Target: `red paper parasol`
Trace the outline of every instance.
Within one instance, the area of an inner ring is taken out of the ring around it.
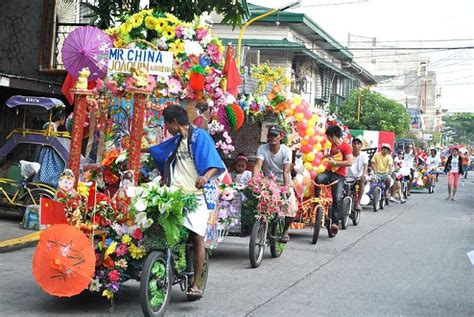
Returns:
[[[80,293],[89,286],[95,270],[95,256],[93,248],[89,239],[79,230],[72,226],[64,224],[58,224],[50,227],[41,233],[40,239],[33,258],[32,269],[33,274],[39,286],[46,292],[51,295],[62,297],[70,297]]]
[[[107,65],[108,49],[112,47],[112,42],[109,36],[97,27],[89,26],[84,26],[78,28],[69,34],[65,40],[62,49],[62,59],[66,69],[72,76],[77,77],[80,70],[85,67],[89,68],[90,74],[89,81],[104,77],[107,69]]]

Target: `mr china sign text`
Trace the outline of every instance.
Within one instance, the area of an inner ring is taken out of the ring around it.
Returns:
[[[117,73],[130,73],[130,68],[133,67],[137,68],[144,67],[148,70],[148,74],[155,75],[168,75],[172,73],[173,57],[173,53],[165,51],[145,50],[135,48],[131,49],[111,48],[108,54],[108,72]]]

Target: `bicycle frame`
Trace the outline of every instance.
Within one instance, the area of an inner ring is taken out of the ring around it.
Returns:
[[[34,188],[40,188],[50,192],[53,197],[55,193],[54,189],[47,185],[39,183],[31,183],[23,181],[22,182],[14,181],[10,179],[0,178],[0,194],[2,194],[4,199],[10,204],[19,207],[25,207],[25,205],[22,201],[27,194],[35,204],[39,204],[39,202],[36,202],[31,192],[30,186]],[[8,194],[2,186],[3,185],[16,186],[17,188],[13,194]]]
[[[310,219],[312,224],[315,224],[316,220],[316,211],[318,207],[322,207],[324,211],[323,216],[321,220],[320,226],[323,227],[326,221],[329,217],[329,208],[333,205],[333,201],[331,189],[333,185],[337,184],[340,181],[338,180],[328,184],[318,184],[314,182],[312,183],[317,187],[321,188],[321,192],[320,197],[316,197],[311,199],[314,203],[314,207],[311,211]]]

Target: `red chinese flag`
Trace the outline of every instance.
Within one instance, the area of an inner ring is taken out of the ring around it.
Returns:
[[[97,204],[96,191],[96,183],[95,180],[89,189],[88,201],[87,205],[88,209],[92,209]]]
[[[74,94],[69,91],[73,88],[74,88],[77,78],[73,77],[72,75],[68,73],[65,79],[61,88],[61,91],[64,96],[65,96],[71,106],[74,102]]]
[[[54,224],[67,224],[64,205],[60,202],[44,197],[40,198],[40,224],[44,225],[47,224],[53,225]]]
[[[237,68],[232,45],[228,45],[225,60],[223,71],[227,78],[227,86],[226,90],[230,93],[236,97],[238,92],[238,88],[241,83],[241,80],[239,72]]]

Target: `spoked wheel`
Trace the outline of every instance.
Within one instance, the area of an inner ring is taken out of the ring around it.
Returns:
[[[406,199],[407,199],[408,195],[408,184],[406,182],[402,182],[403,189],[402,190],[403,198]]]
[[[266,242],[266,228],[268,224],[258,220],[253,224],[249,245],[249,256],[250,262],[252,267],[255,268],[259,267],[262,261]]]
[[[353,209],[352,213],[351,214],[352,222],[354,226],[358,225],[360,221],[361,213],[360,211]]]
[[[373,208],[374,212],[377,212],[379,209],[381,198],[381,189],[378,187],[377,186],[374,190],[373,195]]]
[[[278,217],[276,220],[271,223],[270,232],[271,234],[270,249],[272,257],[275,258],[279,257],[282,253],[286,245],[286,243],[284,243],[280,242],[283,236],[284,229],[285,225],[285,218],[283,217]]]
[[[209,268],[209,253],[207,249],[205,251],[205,259],[201,276],[199,284],[199,289],[203,291],[204,292],[207,283]],[[194,272],[194,251],[192,247],[188,250],[188,251],[186,255],[186,271],[189,272]],[[193,282],[193,281],[190,277],[188,280],[188,286],[187,284],[188,289],[192,286]],[[188,295],[188,300],[195,300],[195,299],[189,296]]]
[[[323,216],[324,209],[320,206],[318,206],[316,212],[316,217],[314,227],[313,229],[312,244],[316,244],[318,240],[321,226],[321,223]]]
[[[35,188],[30,191],[31,195],[27,193],[25,196],[24,203],[26,206],[31,205],[40,205],[40,199],[43,197],[53,199],[55,195],[51,192],[45,189],[39,188]],[[24,207],[21,211],[21,217],[23,218],[24,214],[26,210]]]
[[[140,300],[142,311],[145,316],[163,316],[165,313],[171,297],[172,277],[171,267],[167,263],[166,254],[159,251],[153,251],[148,256],[145,262],[140,282]]]
[[[383,210],[385,205],[386,200],[385,197],[381,197],[379,204],[380,211],[381,210]]]
[[[332,221],[333,220],[329,219],[326,222],[326,226],[328,233],[329,238],[331,238],[335,237],[335,233],[334,235],[331,229]]]
[[[349,222],[349,216],[351,212],[352,202],[352,198],[348,196],[347,196],[343,198],[342,207],[342,209],[343,215],[341,223],[341,227],[343,230],[347,229]]]

